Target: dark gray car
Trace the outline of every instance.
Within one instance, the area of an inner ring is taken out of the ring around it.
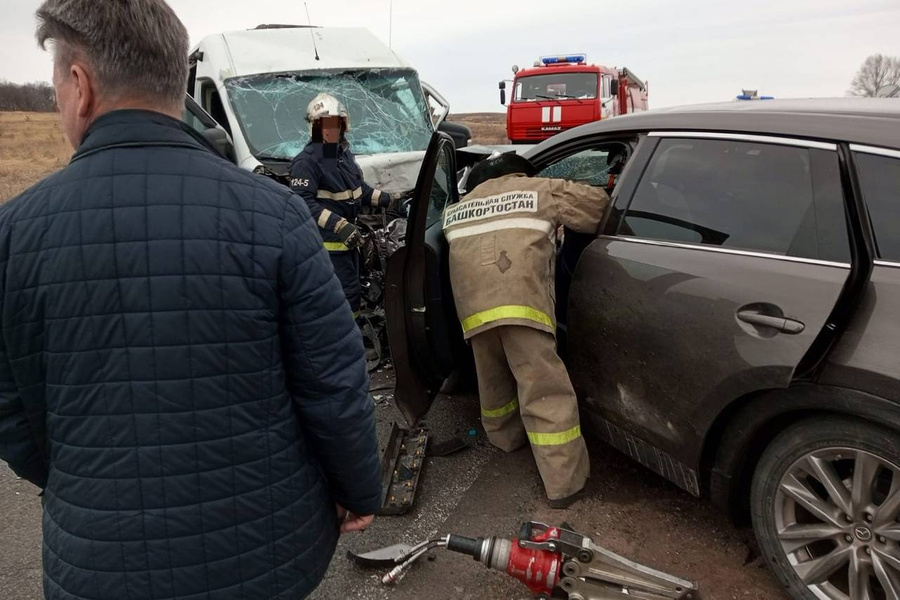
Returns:
[[[614,184],[613,209],[599,236],[584,237],[567,231],[560,249],[557,288],[560,347],[593,430],[613,446],[695,495],[706,496],[744,522],[751,520],[766,560],[794,599],[890,599],[900,597],[900,177],[900,100],[837,99],[736,103],[647,112],[586,125],[546,141],[525,153],[544,174],[613,187],[614,157],[625,156],[625,167]],[[423,165],[409,223],[408,245],[388,263],[388,329],[398,377],[396,400],[412,423],[425,413],[445,377],[467,361],[447,275],[447,246],[439,227],[443,207],[458,200],[452,140],[437,133]]]

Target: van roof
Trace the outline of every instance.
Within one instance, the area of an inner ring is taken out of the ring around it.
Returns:
[[[290,27],[227,32],[220,34],[228,50],[235,77],[266,73],[321,69],[325,70],[336,69],[407,68],[411,67],[366,28],[350,28]],[[315,59],[316,53],[313,44],[313,36],[320,60]]]

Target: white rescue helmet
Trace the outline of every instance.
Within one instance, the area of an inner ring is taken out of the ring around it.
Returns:
[[[340,117],[343,122],[345,132],[350,130],[350,123],[349,116],[343,104],[334,97],[326,93],[320,93],[308,104],[306,119],[308,123],[310,135],[316,121],[326,117]]]

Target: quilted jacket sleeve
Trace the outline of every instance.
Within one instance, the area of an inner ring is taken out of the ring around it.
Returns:
[[[312,450],[320,461],[335,501],[355,514],[373,514],[380,504],[381,494],[380,468],[375,430],[373,403],[368,395],[368,379],[361,336],[306,206],[292,197],[288,202],[283,225],[283,249],[280,266],[281,334],[288,387],[295,401],[301,426]]]
[[[41,488],[45,487],[48,475],[48,470],[45,454],[42,449],[43,441],[35,433],[30,423],[10,365],[4,331],[0,326],[0,460],[6,461],[16,474]],[[0,267],[0,305],[7,303],[5,280],[8,261],[7,254],[4,250]],[[3,236],[8,235],[7,227],[2,227]]]
[[[45,487],[48,475],[48,470],[44,455],[26,415],[22,400],[12,375],[5,350],[5,345],[0,339],[0,459],[5,460],[16,474],[41,488]]]

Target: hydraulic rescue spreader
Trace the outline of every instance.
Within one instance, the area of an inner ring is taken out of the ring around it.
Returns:
[[[360,566],[377,567],[394,566],[381,580],[387,585],[396,584],[416,561],[433,549],[443,547],[449,550],[471,556],[491,569],[502,571],[526,584],[538,599],[567,598],[571,600],[649,600],[698,599],[697,586],[692,583],[629,560],[597,545],[588,537],[562,527],[552,527],[538,522],[530,522],[523,525],[519,538],[511,540],[493,537],[475,539],[452,534],[412,546],[398,545],[363,554],[348,553]]]

